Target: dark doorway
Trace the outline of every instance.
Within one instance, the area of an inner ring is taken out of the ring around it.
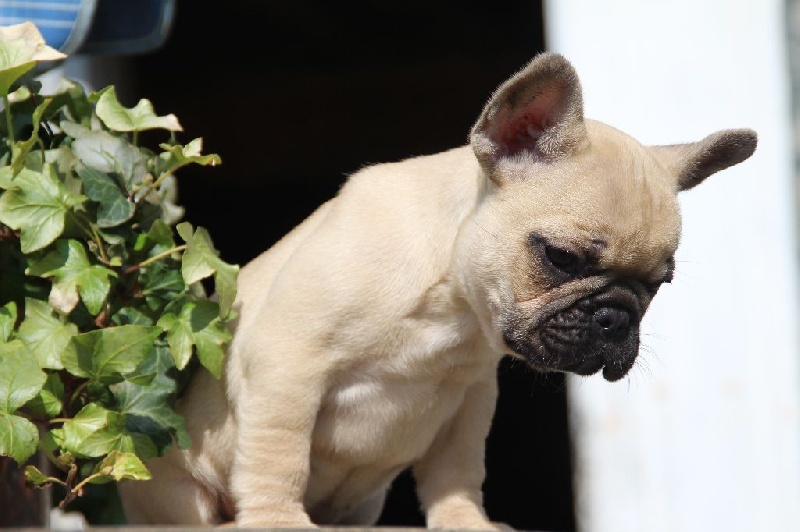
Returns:
[[[183,142],[202,135],[206,152],[220,153],[224,165],[216,168],[187,168],[179,174],[180,203],[186,206],[189,221],[207,227],[226,261],[243,263],[255,257],[337,191],[347,175],[365,165],[440,151],[466,143],[467,132],[494,88],[544,48],[541,3],[537,1],[479,2],[407,0],[403,2],[299,0],[280,2],[250,0],[235,2],[179,2],[171,37],[160,51],[129,60],[135,96],[151,98],[158,113],[174,112],[187,132]],[[570,452],[563,377],[537,375],[519,366],[504,363],[500,372],[501,394],[494,427],[488,443],[486,505],[491,517],[520,529],[573,531]],[[404,475],[392,490],[381,524],[394,526],[423,525],[409,475]]]

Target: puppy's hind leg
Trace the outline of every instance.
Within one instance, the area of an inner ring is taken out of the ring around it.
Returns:
[[[118,484],[124,511],[128,525],[158,524],[165,525],[214,525],[223,520],[219,514],[219,504],[214,496],[185,470],[176,467],[164,457],[148,461],[147,465],[153,477],[150,481],[125,481]]]

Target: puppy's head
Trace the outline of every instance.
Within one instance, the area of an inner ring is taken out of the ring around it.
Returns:
[[[585,376],[601,370],[609,381],[621,379],[632,367],[639,350],[639,323],[660,285],[671,280],[681,227],[677,194],[702,182],[709,175],[747,159],[756,148],[756,134],[750,130],[726,130],[715,133],[698,142],[671,146],[644,146],[623,133],[600,122],[584,120],[580,85],[573,67],[558,54],[542,54],[497,89],[470,134],[470,142],[486,179],[486,191],[475,214],[461,232],[456,254],[458,276],[488,335],[496,345],[543,371],[571,371]]]

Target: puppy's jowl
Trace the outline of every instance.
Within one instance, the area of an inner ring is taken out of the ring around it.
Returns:
[[[622,378],[634,365],[639,347],[639,322],[660,285],[671,280],[680,233],[678,192],[695,186],[711,174],[749,158],[756,146],[756,134],[749,130],[721,130],[696,143],[646,147],[614,128],[584,118],[579,80],[570,64],[558,54],[542,54],[496,90],[469,135],[469,145],[438,154],[369,167],[352,176],[338,195],[240,272],[238,304],[239,318],[221,382],[198,372],[179,405],[193,440],[193,448],[150,461],[153,481],[122,483],[125,508],[131,523],[214,524],[234,520],[240,526],[309,526],[313,524],[371,524],[378,519],[389,484],[404,468],[413,467],[419,499],[429,527],[490,528],[494,526],[483,510],[484,446],[496,403],[496,365],[506,353],[542,371],[566,371],[587,375],[599,372],[610,382]]]

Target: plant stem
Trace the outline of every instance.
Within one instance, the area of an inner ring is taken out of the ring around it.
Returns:
[[[135,203],[137,204],[145,198],[152,191],[157,189],[166,178],[173,175],[174,171],[182,167],[183,165],[178,166],[169,171],[162,174],[150,184],[148,185],[140,191],[139,196]]]
[[[79,396],[82,391],[86,388],[90,381],[87,380],[78,386],[72,395],[70,399],[69,404],[70,404],[74,403]]]
[[[126,274],[132,273],[140,269],[150,265],[171,255],[175,253],[183,251],[188,247],[184,244],[170,249],[156,255],[146,260],[128,268],[124,270],[125,275]]]
[[[98,248],[98,251],[100,255],[100,259],[104,264],[108,264],[109,260],[103,244],[102,239],[96,229],[92,225],[90,221],[86,219],[82,214],[75,213],[75,218],[81,227],[87,234],[94,241]]]
[[[106,476],[102,473],[95,473],[85,478],[77,484],[72,489],[72,493],[79,494],[83,487],[92,480],[99,477]]]
[[[6,119],[6,123],[8,132],[9,148],[10,148],[14,145],[15,141],[14,133],[13,128],[13,124],[10,107],[10,103],[8,95],[4,95],[3,98],[4,111]]]

